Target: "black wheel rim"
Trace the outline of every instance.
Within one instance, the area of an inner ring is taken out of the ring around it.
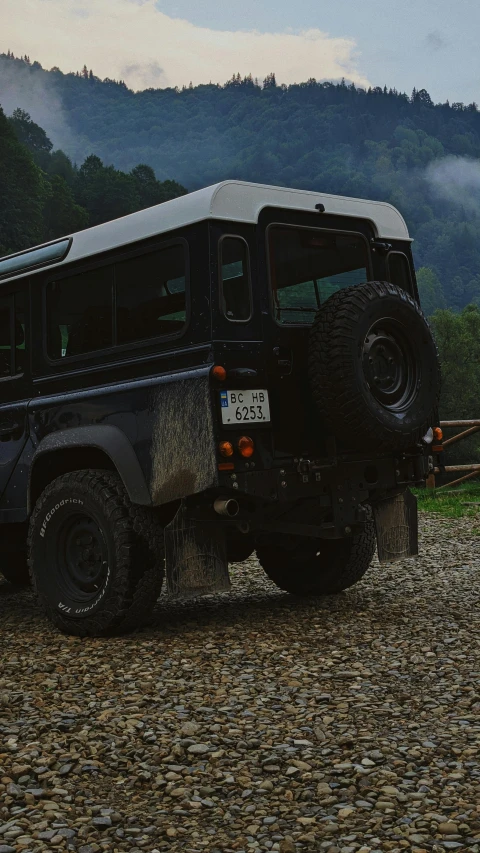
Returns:
[[[106,538],[100,524],[91,516],[85,513],[75,513],[64,518],[59,527],[56,539],[56,564],[60,585],[68,598],[85,606],[97,599],[108,578],[109,552]]]
[[[364,339],[362,351],[362,360],[364,376],[371,393],[375,400],[393,413],[400,414],[408,409],[416,395],[419,383],[418,368],[418,359],[412,343],[402,326],[394,320],[384,319],[373,325]]]

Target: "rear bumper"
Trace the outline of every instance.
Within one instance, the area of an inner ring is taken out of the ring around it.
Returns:
[[[220,487],[229,490],[233,489],[238,495],[246,495],[272,501],[291,502],[304,498],[317,497],[322,505],[329,506],[332,502],[351,503],[373,500],[385,492],[404,489],[408,486],[424,484],[428,466],[426,457],[422,454],[401,457],[385,457],[370,459],[341,459],[335,462],[323,464],[304,460],[292,460],[282,466],[261,470],[220,475]]]
[[[223,473],[215,487],[187,499],[187,515],[194,522],[206,528],[212,525],[217,531],[230,531],[242,539],[245,535],[252,550],[258,540],[285,535],[303,537],[341,539],[352,535],[374,520],[381,560],[397,559],[417,553],[417,517],[416,500],[408,487],[423,484],[430,460],[420,452],[410,456],[336,460],[336,464],[311,464],[304,460],[291,460],[290,464],[263,470]],[[220,505],[232,497],[233,514],[222,512],[214,505],[220,497]]]

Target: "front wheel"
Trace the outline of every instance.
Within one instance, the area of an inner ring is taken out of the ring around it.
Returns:
[[[132,505],[118,476],[107,471],[86,470],[61,475],[46,488],[36,506],[31,521],[28,541],[30,570],[35,590],[50,620],[62,631],[77,636],[104,636],[139,627],[146,622],[160,593],[164,568],[163,531],[149,509]]]
[[[315,595],[339,593],[355,584],[363,577],[370,565],[375,551],[375,535],[373,522],[368,522],[361,531],[348,538],[342,539],[316,539],[298,536],[280,536],[275,544],[262,545],[257,548],[257,556],[259,561],[269,578],[281,589],[295,595]]]

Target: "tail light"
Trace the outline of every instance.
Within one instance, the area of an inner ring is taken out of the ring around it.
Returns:
[[[225,457],[230,457],[233,455],[234,451],[233,445],[227,441],[222,441],[219,445],[219,450],[221,455]]]
[[[247,436],[242,436],[239,440],[237,445],[240,455],[245,458],[250,458],[253,454],[255,449],[253,439]]]

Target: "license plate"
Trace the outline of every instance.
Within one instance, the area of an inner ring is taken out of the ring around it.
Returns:
[[[270,416],[268,390],[236,390],[220,391],[220,397],[222,417],[222,424],[270,422]]]

